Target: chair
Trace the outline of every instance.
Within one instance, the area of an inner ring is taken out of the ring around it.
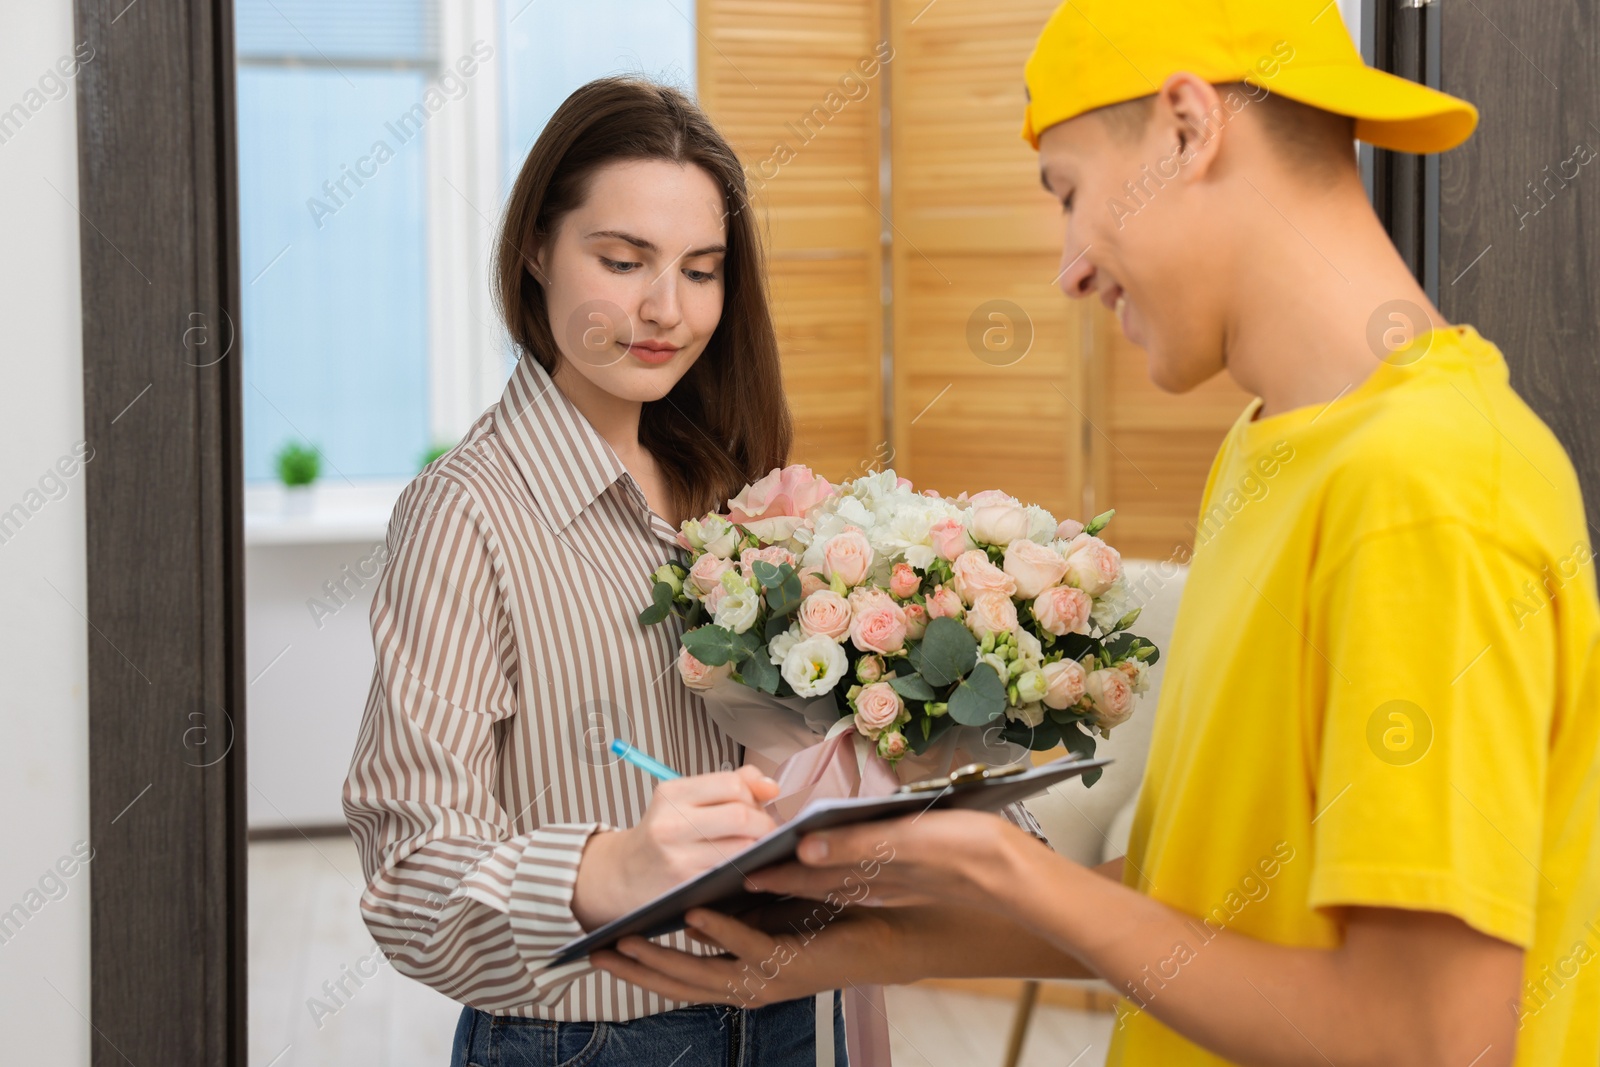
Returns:
[[[1101,741],[1095,755],[1115,758],[1092,789],[1073,779],[1026,803],[1055,850],[1086,866],[1093,866],[1124,855],[1139,788],[1145,768],[1157,700],[1187,568],[1174,562],[1126,561],[1125,572],[1135,603],[1143,608],[1133,630],[1157,644],[1163,657],[1150,671],[1150,685],[1130,719],[1112,731],[1111,739]],[[1040,991],[1039,981],[1026,981],[1015,1010],[1003,1067],[1017,1067]],[[1072,982],[1088,992],[1116,996],[1116,991],[1098,979]]]

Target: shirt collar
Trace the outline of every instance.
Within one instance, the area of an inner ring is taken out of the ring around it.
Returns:
[[[494,426],[531,490],[558,530],[564,530],[573,519],[618,479],[625,479],[646,512],[648,508],[630,474],[598,431],[554,383],[549,373],[531,356],[522,357],[513,371],[494,413]]]

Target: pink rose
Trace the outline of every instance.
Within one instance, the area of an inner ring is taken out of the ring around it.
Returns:
[[[899,562],[894,565],[890,582],[890,591],[895,597],[908,598],[919,590],[921,583],[921,579],[909,563]]]
[[[1009,598],[1016,590],[1015,580],[990,562],[982,549],[973,549],[962,553],[952,564],[952,586],[966,604],[971,605],[979,593],[987,591],[1003,592]]]
[[[876,739],[882,731],[893,726],[900,717],[904,706],[900,696],[888,682],[876,682],[863,688],[857,695],[855,701],[855,719],[858,731],[867,737]]]
[[[803,465],[792,465],[781,469],[774,468],[768,475],[749,485],[737,496],[728,500],[730,521],[743,525],[762,519],[802,515],[835,492],[834,487]]]
[[[726,586],[719,584],[713,588],[701,599],[705,610],[709,614],[714,615],[727,593]]]
[[[919,640],[924,636],[929,619],[927,611],[923,605],[912,603],[904,606],[904,612],[906,620],[906,640]]]
[[[930,618],[949,617],[960,618],[964,610],[962,598],[952,589],[940,583],[926,598],[927,613]]]
[[[721,575],[735,566],[731,560],[707,553],[695,561],[688,574],[688,582],[698,594],[704,597],[720,586]]]
[[[829,540],[824,550],[823,573],[830,578],[838,577],[847,587],[860,584],[869,574],[873,560],[873,551],[866,536],[859,527],[847,526],[844,531]]]
[[[1085,690],[1086,672],[1076,660],[1063,659],[1046,665],[1042,668],[1046,681],[1047,689],[1041,700],[1047,707],[1060,710],[1074,706],[1083,697]]]
[[[954,561],[959,555],[970,547],[965,528],[958,519],[948,517],[939,520],[930,527],[931,541],[932,546],[939,556],[949,561]]]
[[[1015,579],[1015,595],[1030,600],[1060,582],[1067,570],[1067,564],[1060,554],[1033,541],[1024,538],[1010,543],[1004,551],[1003,570]]]
[[[760,560],[779,566],[785,563],[795,567],[799,561],[793,553],[779,545],[769,545],[762,548],[747,547],[740,554],[739,564],[741,571],[747,578],[754,579],[753,562]]]
[[[1070,586],[1055,586],[1044,591],[1033,601],[1033,612],[1042,627],[1051,634],[1062,636],[1071,633],[1087,634],[1089,617],[1092,609],[1092,598],[1083,590]]]
[[[1066,578],[1069,583],[1082,589],[1091,596],[1098,597],[1105,593],[1121,574],[1120,553],[1098,538],[1090,535],[1080,535],[1064,548],[1063,553],[1067,566]]]
[[[913,489],[913,484],[911,480],[903,476],[898,476],[895,489],[909,491]]]
[[[1083,523],[1069,518],[1061,520],[1055,534],[1056,539],[1067,540],[1074,538],[1083,531],[1084,527]]]
[[[870,609],[884,609],[899,610],[899,605],[890,594],[875,586],[869,585],[860,585],[850,591],[847,596],[852,612],[858,614]]]
[[[798,623],[803,634],[807,636],[825,636],[836,641],[842,641],[850,631],[852,611],[846,599],[829,589],[825,588],[813,593],[802,602],[796,614]]]
[[[975,507],[998,505],[1007,505],[1020,506],[1020,500],[1002,490],[992,489],[978,492],[965,500],[968,505]]]
[[[856,680],[864,684],[870,684],[880,681],[883,677],[885,669],[885,663],[881,656],[872,654],[863,656],[857,661],[855,674]]]
[[[802,600],[816,591],[829,588],[829,581],[819,573],[813,570],[809,570],[800,573],[801,591]]]
[[[978,594],[965,617],[965,621],[970,630],[980,639],[990,634],[1000,634],[1016,632],[1018,625],[1018,619],[1014,603],[1007,594],[992,589]]]
[[[884,733],[878,740],[878,753],[884,759],[892,762],[901,758],[909,748],[907,740],[903,734],[897,730],[892,730]]]
[[[1096,726],[1108,730],[1125,721],[1133,710],[1134,694],[1126,676],[1122,671],[1113,668],[1096,670],[1088,674],[1083,689],[1094,705]]]
[[[975,505],[968,519],[968,526],[974,541],[995,545],[1006,545],[1017,539],[1027,537],[1031,525],[1027,511],[1015,501]]]
[[[715,667],[708,666],[697,659],[690,653],[687,647],[681,647],[677,662],[677,668],[682,679],[689,688],[699,690],[709,689],[718,681],[731,675],[732,664],[728,663]]]
[[[907,620],[904,611],[896,605],[871,607],[853,616],[849,630],[851,641],[862,651],[888,654],[899,652],[904,646],[907,634]]]

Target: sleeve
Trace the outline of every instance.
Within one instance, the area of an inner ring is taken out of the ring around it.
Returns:
[[[517,713],[515,667],[502,660],[513,640],[498,589],[493,554],[465,489],[450,481],[424,477],[406,491],[389,526],[387,564],[376,589],[370,615],[376,660],[374,678],[342,799],[368,882],[359,903],[364,922],[395,969],[467,1005],[490,1011],[554,1002],[575,978],[591,969],[585,961],[550,968],[552,951],[583,932],[570,906],[584,845],[599,824],[546,825],[518,835],[491,788],[497,773],[496,725]]]
[[[1545,877],[1540,869],[1549,738],[1557,696],[1556,605],[1527,609],[1540,574],[1483,531],[1451,520],[1419,523],[1364,536],[1337,567],[1313,582],[1307,637],[1314,650],[1312,686],[1323,694],[1316,776],[1310,906],[1376,906],[1450,913],[1485,934],[1525,947],[1532,942],[1537,899]]]

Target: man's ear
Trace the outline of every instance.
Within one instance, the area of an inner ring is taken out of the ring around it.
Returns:
[[[1181,176],[1188,180],[1198,180],[1207,176],[1219,153],[1222,141],[1233,114],[1215,86],[1191,73],[1178,71],[1169,77],[1156,95],[1152,121],[1159,125],[1181,163]]]

